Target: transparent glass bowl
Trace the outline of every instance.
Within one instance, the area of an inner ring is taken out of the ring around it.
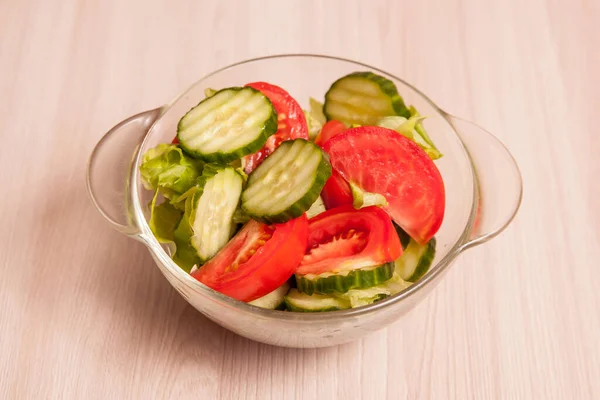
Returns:
[[[88,189],[95,206],[114,228],[146,245],[159,268],[170,283],[192,306],[212,320],[226,328],[250,339],[278,346],[297,347],[325,347],[351,341],[384,327],[398,319],[422,300],[437,284],[449,267],[462,251],[485,242],[500,233],[513,219],[519,207],[522,194],[522,183],[518,167],[508,150],[492,135],[474,124],[450,115],[439,108],[421,92],[399,78],[371,66],[339,58],[314,55],[278,55],[241,62],[213,72],[196,83],[168,105],[136,115],[118,124],[99,141],[90,158],[87,174]],[[180,118],[203,98],[205,89],[238,86],[254,81],[267,81],[283,87],[307,109],[309,96],[322,99],[330,84],[340,77],[355,71],[373,71],[394,81],[407,104],[415,106],[427,118],[424,122],[425,128],[444,156],[436,162],[445,182],[447,207],[443,223],[437,235],[437,253],[431,269],[423,278],[400,293],[371,305],[349,310],[320,313],[300,313],[264,310],[227,297],[205,286],[180,269],[170,258],[170,249],[158,243],[148,227],[148,204],[153,194],[143,188],[137,167],[146,150],[160,143],[170,142],[176,133],[176,125]]]

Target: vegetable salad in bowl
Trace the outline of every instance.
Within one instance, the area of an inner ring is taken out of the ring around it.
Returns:
[[[426,274],[433,262],[436,250],[436,234],[445,217],[445,184],[434,161],[443,155],[429,137],[422,123],[425,117],[404,102],[393,82],[372,72],[355,72],[337,79],[326,92],[322,103],[311,98],[309,110],[304,110],[290,94],[274,82],[253,82],[241,87],[207,89],[205,98],[181,117],[172,143],[162,143],[146,151],[138,168],[145,188],[155,192],[151,202],[149,226],[158,241],[168,245],[174,262],[194,278],[218,292],[258,307],[296,312],[319,312],[354,308],[370,304],[400,292]]]

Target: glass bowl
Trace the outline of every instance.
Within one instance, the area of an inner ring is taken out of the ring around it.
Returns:
[[[483,243],[500,233],[514,218],[521,202],[522,184],[519,169],[509,151],[492,135],[474,124],[450,115],[439,108],[425,95],[405,81],[377,68],[349,60],[319,55],[278,55],[244,61],[221,69],[204,77],[167,105],[135,115],[115,126],[100,140],[90,157],[87,174],[88,189],[94,205],[115,229],[145,244],[165,278],[193,307],[218,324],[249,339],[279,346],[306,348],[331,346],[354,340],[382,328],[399,319],[427,296],[440,280],[449,267],[464,250]],[[355,71],[370,71],[383,75],[394,82],[407,105],[413,105],[426,117],[423,125],[444,156],[436,162],[445,182],[446,194],[446,211],[443,223],[437,235],[437,253],[430,271],[417,282],[398,294],[370,305],[348,310],[319,313],[299,313],[261,309],[225,296],[200,283],[178,267],[170,258],[170,249],[156,241],[148,225],[148,204],[153,195],[142,186],[138,168],[143,152],[159,143],[170,142],[175,135],[177,122],[192,107],[205,97],[204,89],[238,86],[254,81],[267,81],[283,87],[307,109],[309,97],[322,98],[332,82],[344,75]]]

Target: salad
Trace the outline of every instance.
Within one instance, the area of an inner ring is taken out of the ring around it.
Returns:
[[[296,312],[315,312],[356,308],[398,293],[422,277],[432,265],[436,249],[435,235],[441,226],[445,210],[444,183],[434,161],[442,156],[424,129],[421,116],[414,107],[406,105],[392,81],[370,72],[355,72],[336,80],[325,94],[323,103],[311,98],[309,110],[304,110],[288,92],[272,83],[256,82],[240,87],[205,90],[206,97],[180,118],[174,142],[160,144],[146,152],[139,167],[144,186],[155,193],[151,202],[149,225],[158,241],[169,245],[174,262],[198,281],[223,294],[258,307]]]

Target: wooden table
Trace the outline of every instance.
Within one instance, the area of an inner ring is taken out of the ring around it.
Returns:
[[[600,4],[597,0],[577,1],[336,1],[87,1],[5,0],[0,3],[0,183],[5,193],[1,204],[0,299],[0,397],[7,399],[123,399],[127,398],[252,399],[377,399],[465,399],[469,398],[574,399],[600,398],[600,179],[598,109],[600,102]],[[241,338],[217,326],[196,312],[168,285],[141,244],[129,240],[109,228],[89,202],[84,185],[85,162],[94,145],[106,130],[125,117],[161,104],[206,73],[233,62],[257,56],[290,52],[312,52],[353,58],[395,72],[424,91],[447,110],[477,122],[494,132],[511,150],[522,168],[525,190],[521,211],[509,229],[496,239],[463,255],[433,294],[413,312],[393,326],[356,343],[319,350],[299,350],[269,347]]]

